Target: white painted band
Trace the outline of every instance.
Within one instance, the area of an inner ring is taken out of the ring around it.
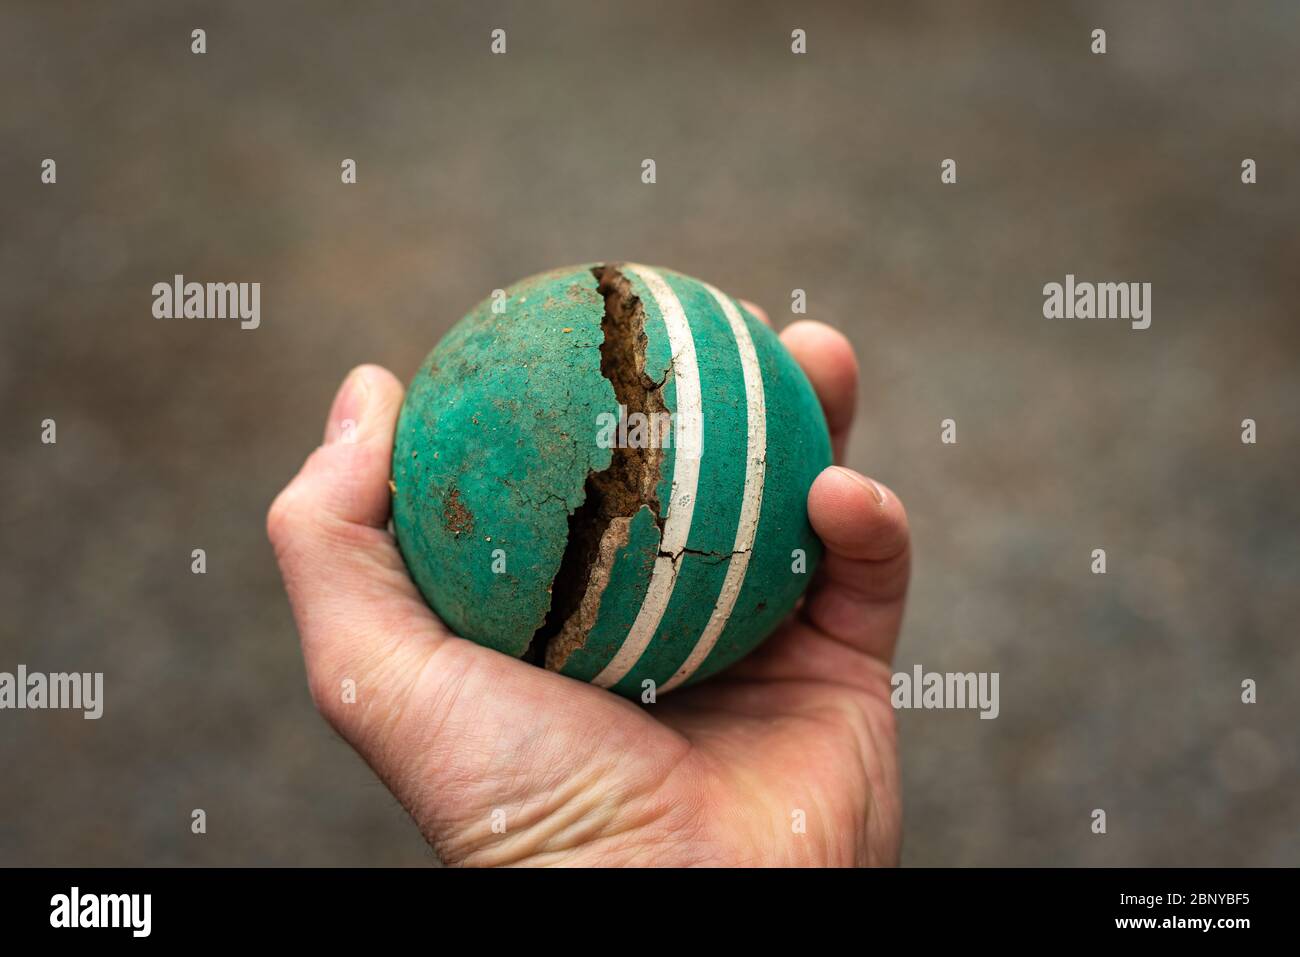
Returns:
[[[703,283],[727,316],[737,345],[745,384],[747,419],[747,445],[746,468],[741,507],[733,551],[719,596],[709,620],[690,655],[660,691],[667,692],[689,679],[712,651],[730,618],[745,578],[760,516],[765,479],[766,441],[766,420],[765,393],[757,355],[745,321],[732,301],[713,286]]]
[[[626,263],[623,271],[637,277],[656,302],[669,336],[677,407],[674,414],[678,444],[675,452],[671,496],[666,509],[660,551],[679,557],[687,542],[695,508],[700,462],[699,455],[679,454],[682,448],[702,450],[702,395],[694,339],[681,303],[663,277],[649,267]],[[674,559],[661,554],[656,560],[641,608],[618,652],[592,681],[600,687],[611,688],[632,669],[652,640],[674,591],[679,566]]]

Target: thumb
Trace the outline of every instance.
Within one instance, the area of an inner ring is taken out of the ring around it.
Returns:
[[[359,702],[368,684],[372,700],[391,689],[385,676],[410,674],[445,633],[416,590],[386,525],[390,507],[389,479],[394,431],[403,395],[402,385],[389,371],[368,364],[352,370],[337,393],[326,424],[325,440],[271,505],[266,528],[278,560],[299,631],[312,695],[321,711],[350,741],[362,709],[344,707],[347,696]]]
[[[390,502],[387,483],[391,470],[391,457],[396,423],[405,390],[392,373],[377,365],[363,365],[351,370],[336,394],[326,423],[324,442],[311,456],[285,492],[291,498],[310,499],[320,521],[338,521],[380,528],[386,525]]]

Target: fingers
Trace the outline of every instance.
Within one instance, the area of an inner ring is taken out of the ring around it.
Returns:
[[[830,432],[835,462],[842,462],[857,402],[858,365],[851,344],[840,332],[824,324],[801,319],[787,327],[780,336],[782,342],[807,375],[823,407]]]
[[[809,493],[809,518],[828,550],[802,612],[807,620],[827,635],[888,663],[892,658],[902,616],[910,568],[910,547],[906,514],[900,501],[883,486],[851,470],[834,466],[820,473]]]

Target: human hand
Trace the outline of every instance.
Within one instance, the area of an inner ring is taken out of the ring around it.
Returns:
[[[903,612],[911,558],[905,513],[899,499],[877,483],[836,465],[823,471],[809,491],[809,517],[827,552],[802,605],[760,648],[725,673],[642,706],[455,636],[433,615],[411,580],[388,526],[392,443],[404,389],[391,372],[364,365],[349,374],[331,408],[324,441],[271,506],[267,525],[298,626],[312,696],[322,714],[361,755],[411,814],[425,837],[446,863],[705,866],[890,864],[898,862],[902,818],[889,667]],[[780,336],[811,380],[826,412],[837,464],[841,460],[855,405],[858,368],[847,340],[825,325],[802,320]],[[343,692],[348,679],[356,684],[350,704]]]

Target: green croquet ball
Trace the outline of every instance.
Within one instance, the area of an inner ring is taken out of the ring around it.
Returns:
[[[733,299],[706,283],[665,269],[622,263],[568,268],[533,276],[493,295],[457,324],[430,353],[408,390],[398,424],[393,459],[393,525],[407,568],[428,603],[453,632],[499,651],[642,700],[717,673],[755,648],[796,605],[822,553],[805,509],[809,487],[831,458],[826,420],[809,382],[773,332]]]

